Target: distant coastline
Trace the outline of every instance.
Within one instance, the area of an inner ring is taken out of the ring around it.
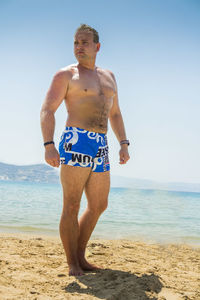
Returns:
[[[20,166],[16,165],[8,164],[0,162],[0,181],[16,181],[21,182],[52,183],[59,183],[59,177],[58,173],[54,168],[44,164],[24,165]]]
[[[58,170],[45,164],[24,165],[20,166],[11,164],[8,164],[0,162],[0,182],[26,182],[45,183],[54,184],[59,183],[59,174]],[[137,189],[160,190],[174,191],[187,192],[191,192],[200,193],[200,183],[193,183],[171,182],[159,182],[146,179],[139,179],[124,177],[123,176],[111,175],[111,187],[116,187]]]

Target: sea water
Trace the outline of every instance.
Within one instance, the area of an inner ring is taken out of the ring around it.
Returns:
[[[93,238],[116,239],[130,239],[164,243],[184,243],[196,245],[200,245],[200,193],[181,192],[154,190],[145,190],[125,188],[111,188],[109,196],[109,204],[107,210],[102,214],[92,235]],[[17,233],[15,232],[27,233],[55,235],[59,236],[59,222],[62,209],[62,189],[60,184],[49,184],[18,182],[10,182],[0,181],[0,232]],[[84,194],[81,201],[80,215],[87,206],[87,201]]]

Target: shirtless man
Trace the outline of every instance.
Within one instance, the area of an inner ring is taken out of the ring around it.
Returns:
[[[91,264],[86,260],[85,255],[86,246],[89,239],[101,214],[107,207],[110,184],[110,178],[107,140],[106,133],[109,119],[113,130],[120,144],[120,149],[119,154],[120,160],[120,164],[124,164],[129,160],[128,147],[129,143],[126,137],[123,121],[118,102],[117,89],[115,78],[112,72],[100,68],[95,65],[96,55],[100,48],[99,37],[97,31],[88,25],[83,24],[77,30],[74,37],[74,53],[78,63],[66,67],[57,72],[54,77],[41,110],[41,125],[45,149],[45,159],[47,163],[54,167],[59,167],[61,161],[61,166],[60,177],[63,190],[63,209],[60,224],[60,235],[66,255],[69,268],[69,275],[83,275],[85,270],[95,270],[97,267]],[[59,154],[55,147],[53,140],[55,125],[55,119],[54,115],[57,109],[64,99],[68,114],[65,131],[64,129],[59,146]],[[87,208],[78,221],[78,214],[83,191],[85,191],[88,204]]]

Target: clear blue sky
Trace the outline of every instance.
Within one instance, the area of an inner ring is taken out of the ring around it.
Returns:
[[[112,174],[163,181],[200,182],[200,25],[200,0],[171,0],[165,1],[151,0],[97,1],[91,0],[63,1],[40,1],[0,0],[0,96],[0,136],[1,142],[0,161],[15,164],[30,164],[44,162],[42,139],[39,120],[39,111],[49,85],[55,72],[64,66],[76,62],[73,53],[73,35],[76,28],[82,23],[86,23],[96,28],[100,35],[101,49],[97,58],[97,65],[112,70],[115,74],[118,84],[120,103],[126,127],[127,135],[131,142],[130,150],[131,160],[126,166],[119,166],[118,161],[118,143],[110,129],[108,134],[110,147],[110,158],[112,165]],[[57,145],[66,120],[66,113],[62,104],[56,114],[56,123],[55,140]]]

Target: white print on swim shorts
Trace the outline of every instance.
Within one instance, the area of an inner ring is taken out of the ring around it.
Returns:
[[[65,137],[65,142],[68,143],[69,143],[69,142],[73,145],[77,143],[79,138],[78,133],[73,131],[68,131]]]
[[[61,141],[65,136],[65,142],[68,143],[70,142],[73,145],[77,143],[79,139],[79,137],[78,133],[86,133],[87,131],[83,129],[84,130],[79,129],[75,127],[71,127],[71,129],[64,130],[64,132],[61,138]]]
[[[97,167],[97,165],[101,165],[103,162],[103,158],[101,157],[95,157],[93,160],[94,164],[92,168],[92,171],[95,171]]]
[[[102,145],[104,144],[104,140],[102,136],[97,133],[93,132],[88,132],[87,136],[91,139],[95,139],[98,144],[100,140]]]

